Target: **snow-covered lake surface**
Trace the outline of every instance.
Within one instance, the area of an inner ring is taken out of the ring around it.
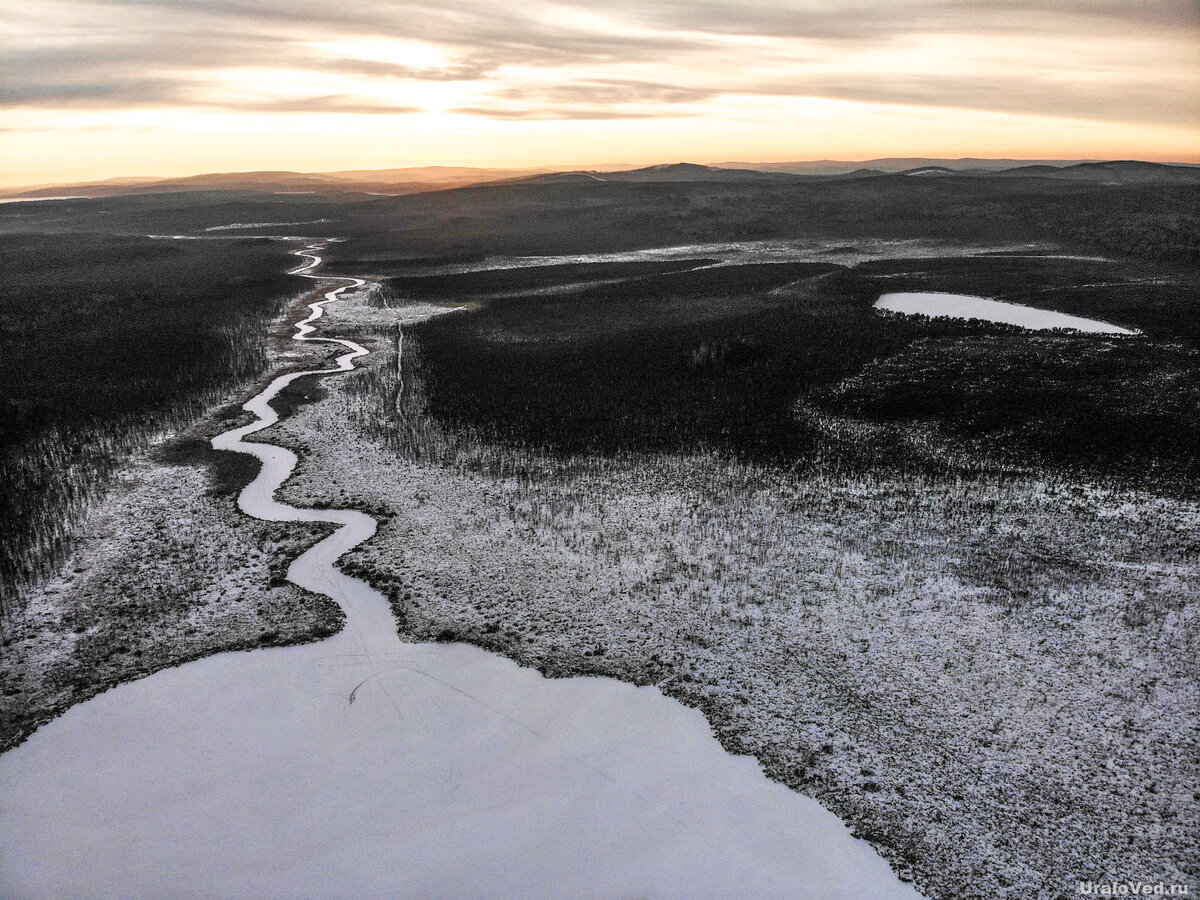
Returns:
[[[650,689],[599,678],[549,679],[471,646],[402,643],[384,596],[332,566],[339,556],[374,533],[375,521],[356,510],[297,510],[272,498],[297,461],[289,450],[244,440],[276,420],[268,401],[299,374],[283,376],[246,406],[260,420],[216,438],[216,447],[251,452],[264,462],[262,472],[238,499],[244,511],[263,518],[336,523],[338,529],[291,564],[290,580],[335,599],[347,613],[344,631],[320,644],[214,656],[116,688],[67,712],[0,759],[0,895],[25,898],[390,898],[401,897],[916,898],[875,852],[818,803],[767,779],[753,760],[724,753],[702,715]],[[343,340],[335,370],[348,371],[364,348]],[[321,303],[296,335],[304,340]]]
[[[1125,335],[1133,335],[1139,332],[1101,321],[1015,304],[958,294],[922,292],[918,293],[890,293],[881,295],[874,308],[908,314],[981,320],[1014,325],[1031,330],[1070,329],[1082,332]]]

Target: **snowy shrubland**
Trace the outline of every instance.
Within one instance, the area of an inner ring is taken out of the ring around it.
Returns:
[[[395,382],[394,329],[373,321],[356,335],[379,348],[362,373],[327,382],[330,397],[301,411],[265,436],[306,452],[296,476],[283,491],[291,504],[353,505],[384,517],[378,536],[343,562],[389,595],[405,636],[465,641],[495,650],[552,675],[595,673],[651,684],[704,711],[727,749],[756,755],[774,778],[823,800],[933,897],[1072,897],[1077,882],[1107,871],[1147,881],[1183,882],[1196,875],[1191,836],[1200,828],[1194,785],[1200,768],[1189,734],[1197,719],[1195,680],[1199,510],[1194,503],[1054,478],[964,476],[955,478],[798,476],[740,465],[716,455],[549,458],[490,446],[466,434],[449,434],[419,414],[421,385]],[[382,421],[399,402],[404,440],[387,440]],[[353,331],[355,310],[351,303],[330,317],[330,328]]]

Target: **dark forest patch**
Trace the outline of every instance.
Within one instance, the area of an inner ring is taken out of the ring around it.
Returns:
[[[0,607],[13,600],[17,588],[42,572],[65,551],[72,526],[96,489],[125,457],[156,434],[195,420],[220,393],[264,369],[266,321],[280,312],[294,282],[283,273],[293,264],[284,245],[269,240],[175,241],[97,234],[0,236],[5,272],[0,292],[0,351],[6,363],[5,395],[0,402],[0,516],[6,525],[0,545]]]
[[[519,297],[491,301],[475,313],[437,319],[411,329],[420,345],[429,413],[443,425],[505,443],[562,453],[681,452],[712,448],[748,460],[794,467],[823,466],[846,472],[881,467],[934,474],[1006,466],[1047,466],[1180,488],[1196,470],[1187,438],[1196,432],[1196,352],[1162,342],[1061,334],[1042,336],[999,324],[878,315],[871,307],[881,293],[894,290],[942,290],[1027,301],[1034,295],[1059,299],[1044,306],[1122,321],[1177,342],[1190,336],[1189,297],[1177,282],[1152,285],[1147,305],[1136,300],[1154,271],[1119,261],[962,258],[890,260],[841,271],[832,266],[726,266],[620,282],[565,297]],[[936,456],[914,454],[885,437],[911,427],[934,428],[948,442]],[[831,437],[821,416],[796,414],[800,408],[880,426],[864,444]]]

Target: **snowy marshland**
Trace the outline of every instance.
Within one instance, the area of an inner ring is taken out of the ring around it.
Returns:
[[[14,896],[39,897],[102,893],[124,896],[380,896],[442,894],[481,896],[652,896],[909,897],[918,895],[820,805],[767,780],[754,762],[723,753],[703,718],[649,689],[589,678],[555,683],[470,647],[401,644],[385,596],[334,569],[337,558],[375,532],[374,520],[357,511],[296,509],[272,499],[298,460],[288,450],[242,440],[277,419],[268,402],[301,374],[278,377],[244,407],[256,420],[215,437],[212,445],[258,456],[263,468],[238,499],[242,510],[259,519],[335,523],[339,528],[290,564],[289,581],[339,602],[347,621],[337,637],[311,646],[222,655],[140,679],[75,707],[0,760],[1,885]],[[363,350],[351,341],[337,341],[347,350],[329,371],[349,371]],[[298,329],[301,341],[322,313],[319,302]]]
[[[301,584],[338,597],[352,612],[341,635],[312,646],[221,656],[129,684],[75,709],[6,758],[22,822],[78,820],[81,827],[13,839],[10,865],[52,893],[86,880],[156,895],[183,876],[210,893],[237,895],[237,879],[210,859],[233,858],[257,894],[274,882],[319,893],[421,891],[452,882],[464,892],[534,895],[551,880],[580,892],[728,896],[731,871],[741,893],[787,896],[877,896],[910,890],[821,808],[764,780],[756,763],[717,750],[753,755],[773,779],[817,798],[931,897],[1060,896],[1096,874],[1096,862],[1150,881],[1189,879],[1189,835],[1197,830],[1195,749],[1175,739],[1196,722],[1194,620],[1200,574],[1188,541],[1200,522],[1195,503],[1056,476],[799,475],[734,462],[719,453],[554,457],[450,431],[424,414],[421,370],[397,366],[398,348],[419,359],[420,342],[396,328],[429,316],[437,306],[370,307],[362,290],[331,306],[318,326],[372,348],[358,372],[283,392],[284,420],[260,436],[296,452],[300,465],[279,498],[293,506],[369,510],[380,529],[341,562],[355,581],[327,568],[347,535],[302,556],[291,572]],[[86,678],[89,641],[111,684],[179,661],[178,638],[192,653],[318,638],[339,623],[328,601],[282,584],[277,562],[293,559],[301,527],[231,520],[228,500],[200,495],[202,477],[155,468],[108,510],[119,542],[95,522],[73,577],[54,579],[36,605],[45,627],[14,636],[24,691]],[[131,867],[96,850],[97,867],[74,874],[34,847],[95,841],[97,820],[135,849],[166,841],[161,870]],[[191,582],[166,616],[153,609],[149,580],[167,578],[175,565]],[[115,630],[104,623],[104,604],[145,596]],[[151,721],[174,760],[129,738]],[[272,835],[267,843],[228,823],[256,818]],[[823,426],[838,440],[864,425],[831,417]],[[195,528],[204,551],[191,561],[179,533]],[[548,682],[528,669],[554,676],[606,675],[640,687],[589,678]],[[262,483],[252,511],[293,514],[269,501]],[[288,366],[317,367],[310,357],[289,355]],[[88,596],[90,619],[73,609]],[[129,529],[140,514],[155,526]],[[438,869],[420,868],[417,849]]]

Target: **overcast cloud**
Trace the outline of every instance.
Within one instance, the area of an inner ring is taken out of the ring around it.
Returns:
[[[720,0],[615,0],[606,4],[519,2],[504,6],[490,2],[267,2],[263,0],[16,0],[5,5],[1,100],[8,107],[62,108],[181,107],[293,111],[310,101],[315,108],[396,115],[422,106],[379,98],[379,91],[419,83],[458,83],[473,90],[453,109],[480,116],[601,119],[686,114],[690,106],[723,94],[818,97],[889,104],[938,106],[1192,126],[1200,113],[1200,4],[1186,0],[1068,0],[985,3],[954,0],[735,2]],[[436,61],[370,58],[327,45],[361,41],[419,41],[439,51]],[[285,89],[239,95],[235,76],[242,70],[276,70]],[[992,58],[949,59],[928,42],[947,35],[966,45],[997,48]],[[891,57],[904,69],[886,72]],[[923,41],[934,52],[912,52]]]

